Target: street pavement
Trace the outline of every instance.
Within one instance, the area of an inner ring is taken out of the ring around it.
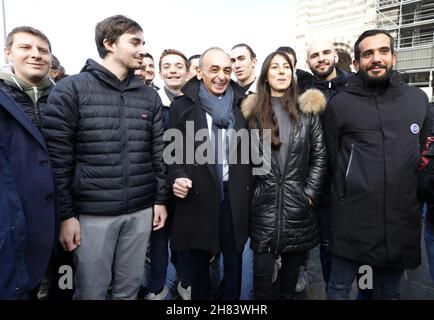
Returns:
[[[425,248],[422,236],[422,263],[417,269],[405,271],[401,287],[401,300],[434,300],[434,286],[429,273]],[[319,248],[318,246],[311,250],[306,279],[307,283],[304,291],[296,295],[296,300],[326,300],[325,289],[325,285],[322,278],[321,268],[319,256]],[[252,260],[253,256],[252,252],[249,248],[249,243],[247,243],[243,255],[243,271],[242,290],[240,300],[249,300],[253,299],[252,292],[252,283],[253,273]],[[168,270],[167,286],[171,289],[167,299],[172,300],[179,300],[180,298],[176,291],[176,279],[174,267],[171,263]],[[213,292],[217,292],[217,278],[221,277],[222,263],[221,258],[219,264],[213,263],[210,268],[212,276]],[[357,292],[356,283],[354,283],[350,298],[356,300]]]

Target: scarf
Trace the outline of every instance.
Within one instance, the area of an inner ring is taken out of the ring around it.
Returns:
[[[229,154],[230,136],[228,133],[228,129],[234,128],[235,122],[235,117],[233,111],[233,106],[234,94],[231,85],[221,97],[218,97],[208,92],[202,81],[199,90],[199,96],[202,108],[212,117],[212,130],[214,137],[212,140],[214,149],[215,164],[215,168],[218,181],[219,193],[219,198],[222,202],[224,198],[223,181],[223,168],[222,151],[217,149],[219,145],[218,140],[221,136],[217,133],[219,129],[226,129],[226,133],[225,140],[226,140],[225,147],[226,159],[229,159]]]

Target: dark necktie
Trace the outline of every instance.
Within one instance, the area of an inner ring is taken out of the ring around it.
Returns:
[[[223,147],[222,143],[219,143],[221,139],[220,135],[219,134],[218,128],[213,122],[212,126],[212,130],[214,137],[214,149],[215,163],[215,167],[217,179],[217,183],[219,194],[219,200],[221,203],[224,199],[223,174],[223,153],[222,155],[223,150],[218,149],[219,145],[223,148]]]

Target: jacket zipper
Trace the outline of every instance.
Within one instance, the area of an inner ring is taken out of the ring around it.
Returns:
[[[378,102],[378,96],[374,95],[375,104],[378,114],[380,125],[380,129],[382,134],[383,142],[383,156],[384,170],[384,174],[383,178],[384,180],[384,184],[383,199],[387,199],[387,175],[386,154],[386,148],[385,135],[383,127],[383,120],[380,108]],[[386,225],[386,217],[386,213],[387,209],[384,200],[383,203],[383,218],[384,234],[387,234]]]
[[[295,129],[298,123],[293,123],[291,134],[289,138],[291,142],[288,152],[283,172],[279,176],[278,185],[277,183],[278,193],[278,200],[277,202],[279,207],[278,213],[278,217],[276,217],[277,223],[277,236],[275,250],[275,254],[277,255],[279,250],[281,234],[281,230],[283,222],[283,211],[284,207],[283,200],[283,192],[284,188],[282,188],[284,182],[289,161],[290,161],[290,156],[292,151]],[[276,167],[280,168],[279,166]]]
[[[42,126],[42,122],[39,105],[38,100],[38,96],[39,92],[37,87],[32,87],[35,100],[35,102],[26,94],[24,89],[18,82],[14,76],[12,76],[12,78],[17,87],[19,88],[26,98],[26,99],[30,99],[31,104],[34,106],[35,119],[37,128],[41,128]]]
[[[351,144],[351,149],[350,156],[348,164],[345,175],[344,183],[344,187],[343,194],[341,200],[341,201],[344,200],[346,193],[347,182],[350,171],[351,166],[353,158],[354,144]]]
[[[121,160],[123,180],[123,208],[124,214],[127,213],[128,191],[128,174],[129,166],[126,162],[128,161],[126,149],[127,149],[126,117],[125,113],[126,111],[124,103],[124,94],[125,93],[121,92],[120,100],[121,115],[120,119],[121,139]]]
[[[35,100],[34,104],[35,114],[37,125],[38,128],[41,128],[42,126],[42,122],[40,110],[38,100],[38,89],[37,87],[33,87],[34,96]]]
[[[277,255],[279,251],[280,240],[281,234],[282,218],[283,214],[282,209],[282,197],[283,199],[282,190],[283,190],[282,186],[283,182],[283,178],[279,176],[279,180],[277,188],[278,188],[278,197],[277,202],[279,207],[278,212],[278,216],[276,217],[277,225],[277,233],[275,250],[275,254]]]
[[[38,100],[38,88],[37,87],[33,87],[35,101],[37,102]]]

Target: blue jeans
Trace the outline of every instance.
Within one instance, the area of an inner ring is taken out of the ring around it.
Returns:
[[[162,229],[155,231],[151,233],[150,249],[149,256],[151,261],[150,265],[145,265],[150,269],[145,272],[149,275],[148,282],[147,286],[149,291],[156,294],[160,293],[163,289],[166,282],[167,270],[169,260],[169,256],[168,247],[170,226],[166,224]]]
[[[434,285],[434,232],[429,227],[425,226],[424,237],[425,244],[427,255],[430,273]]]
[[[421,215],[423,219],[425,218],[427,211],[427,203],[425,202],[421,202],[419,205]]]
[[[332,268],[327,290],[327,300],[348,300],[352,285],[358,274],[361,263],[332,255]],[[372,300],[384,300],[399,299],[400,293],[400,288],[403,271],[390,268],[372,267],[373,273],[373,281]]]
[[[149,292],[157,294],[161,292],[163,289],[167,279],[167,272],[169,261],[169,246],[168,248],[171,224],[171,220],[167,219],[165,225],[162,229],[152,232],[148,255],[151,261],[150,266],[147,262],[145,266],[146,272],[144,286],[147,287]],[[190,252],[186,250],[186,251],[171,251],[172,261],[176,270],[178,273],[182,286],[186,288],[191,285],[191,277],[190,273],[191,267],[191,259]]]

